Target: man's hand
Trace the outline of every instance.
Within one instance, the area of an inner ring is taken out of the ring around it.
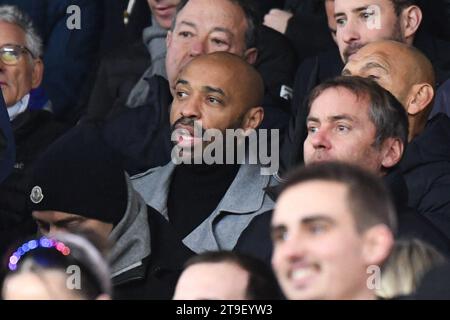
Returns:
[[[265,15],[264,20],[264,25],[265,25],[279,32],[284,34],[286,31],[289,19],[293,16],[293,14],[289,12],[283,10],[277,9],[273,9],[269,11],[269,13]]]

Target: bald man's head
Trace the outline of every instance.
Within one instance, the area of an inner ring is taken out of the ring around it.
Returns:
[[[248,108],[261,105],[264,93],[264,86],[262,78],[255,68],[240,57],[236,55],[226,52],[216,52],[206,55],[200,56],[192,61],[181,70],[177,80],[183,77],[189,69],[205,69],[209,71],[204,75],[211,81],[216,80],[214,76],[218,76],[223,79],[224,85],[230,85],[230,95],[234,95],[245,103]]]
[[[238,128],[251,129],[258,127],[263,117],[263,110],[261,106],[264,92],[264,85],[261,77],[256,70],[239,56],[224,52],[216,52],[211,54],[199,56],[186,65],[178,75],[173,92],[174,100],[171,112],[171,121],[172,125],[184,118],[188,118],[201,121],[204,129],[217,129],[221,130]]]
[[[417,49],[406,44],[393,41],[385,40],[367,44],[354,55],[350,59],[344,68],[342,74],[349,76],[359,76],[372,78],[387,90],[391,92],[402,104],[405,108],[410,118],[410,131],[417,131],[412,133],[411,138],[418,133],[424,126],[432,105],[434,96],[435,78],[433,67],[428,58]]]
[[[426,83],[434,88],[435,84],[435,77],[433,67],[430,61],[417,49],[411,46],[398,42],[385,40],[368,44],[359,50],[350,60],[344,68],[343,75],[355,75],[372,78],[389,91],[404,105],[406,106],[408,95],[414,85]]]

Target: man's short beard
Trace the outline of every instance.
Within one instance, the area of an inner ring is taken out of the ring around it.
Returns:
[[[402,30],[400,18],[399,18],[395,24],[393,33],[390,39],[386,39],[389,40],[391,40],[403,43],[406,43],[406,38],[405,38]]]

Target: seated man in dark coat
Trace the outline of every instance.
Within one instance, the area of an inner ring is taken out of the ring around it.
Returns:
[[[450,44],[434,37],[421,28],[422,12],[413,0],[409,1],[389,0],[375,1],[364,3],[364,7],[360,8],[361,4],[360,0],[335,0],[335,10],[337,26],[336,36],[340,55],[336,50],[321,54],[306,61],[300,66],[296,76],[292,106],[293,115],[286,133],[283,147],[281,153],[281,167],[284,172],[299,162],[303,162],[303,152],[301,143],[307,136],[306,122],[307,112],[305,101],[312,89],[326,79],[340,74],[344,63],[363,46],[374,41],[389,39],[413,45],[424,53],[432,63],[435,68],[437,86],[443,83],[450,75],[450,62],[449,58]],[[401,28],[402,24],[408,27]]]
[[[29,218],[29,214],[26,205],[27,192],[26,187],[29,171],[34,161],[41,152],[66,130],[66,126],[55,121],[51,113],[44,110],[29,110],[30,90],[39,86],[41,82],[43,73],[43,63],[41,59],[42,51],[42,40],[38,37],[30,19],[13,6],[0,6],[0,26],[2,31],[0,37],[0,82],[7,110],[13,131],[16,147],[16,158],[13,173],[0,185],[0,233],[6,239],[0,245],[0,250],[11,241],[10,237],[27,234],[34,229]]]
[[[197,57],[186,65],[175,80],[174,101],[171,106],[170,121],[172,130],[171,137],[173,144],[171,160],[165,166],[152,169],[132,177],[132,184],[148,205],[156,210],[170,222],[185,245],[195,252],[200,253],[207,251],[232,250],[242,232],[252,220],[260,214],[273,208],[273,202],[265,192],[265,188],[276,183],[271,174],[277,171],[276,164],[271,161],[270,167],[261,165],[261,148],[257,150],[256,141],[261,146],[268,143],[258,131],[264,112],[261,103],[263,95],[263,86],[261,77],[253,67],[236,55],[224,52],[216,52]],[[276,149],[271,149],[272,160],[276,161]],[[239,79],[234,78],[239,72]]]
[[[67,122],[69,114],[75,106],[80,95],[80,91],[90,70],[94,65],[99,43],[103,18],[103,1],[81,0],[62,0],[58,1],[48,0],[0,0],[1,5],[13,5],[29,15],[42,39],[45,50],[42,56],[46,69],[42,83],[39,87],[45,91],[44,97],[32,94],[30,102],[37,108],[41,108],[50,99],[52,109],[57,117]]]
[[[416,237],[428,243],[446,255],[450,256],[450,242],[448,237],[432,224],[429,218],[408,207],[408,191],[401,172],[398,167],[407,144],[408,130],[408,121],[406,113],[402,105],[387,91],[371,80],[357,77],[341,77],[328,80],[313,90],[308,105],[308,136],[304,143],[304,156],[306,165],[319,162],[336,161],[341,161],[359,166],[383,178],[393,198],[397,210],[398,220],[398,237]],[[264,246],[271,248],[268,233],[264,239],[263,232],[267,232],[268,212],[255,219],[242,236],[237,245],[237,250],[255,254],[267,259],[269,249],[264,249]]]
[[[268,77],[274,74],[285,75],[274,66],[270,67],[272,62],[284,63],[291,60],[292,56],[289,52],[285,52],[282,59],[273,55],[264,53],[258,56],[258,20],[251,8],[246,0],[233,1],[229,0],[218,0],[213,2],[204,0],[182,1],[176,16],[176,20],[168,34],[166,63],[167,81],[162,76],[155,76],[145,80],[148,90],[142,92],[143,97],[136,95],[137,99],[146,103],[133,108],[126,110],[105,124],[105,139],[125,157],[127,171],[133,174],[155,167],[164,165],[169,161],[171,148],[169,115],[172,98],[170,91],[174,89],[176,76],[182,67],[197,56],[218,51],[226,51],[237,55],[254,65],[259,62],[260,72]],[[287,100],[280,97],[283,81],[277,80],[278,76],[265,83],[266,89],[263,105],[265,116],[260,128],[274,128],[281,129],[288,122],[288,111],[286,105]],[[278,34],[272,30],[266,30],[269,40]],[[275,46],[287,42],[283,37]],[[265,43],[265,48],[271,49],[269,44]],[[285,66],[285,71],[290,69]]]
[[[343,71],[343,75],[356,75],[374,78],[382,86],[393,94],[401,102],[408,114],[409,128],[408,138],[409,142],[400,166],[409,190],[408,205],[430,219],[434,224],[438,228],[450,238],[450,119],[444,114],[438,114],[428,123],[428,115],[433,107],[434,87],[435,82],[433,68],[429,60],[415,48],[398,42],[388,41],[382,41],[369,44],[358,51],[349,61]]]

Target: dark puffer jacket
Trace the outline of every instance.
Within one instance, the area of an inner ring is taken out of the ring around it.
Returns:
[[[425,216],[439,229],[450,238],[450,118],[443,114],[439,114],[430,121],[425,130],[408,145],[401,167],[403,175],[409,190],[409,206],[416,209],[420,213]]]

